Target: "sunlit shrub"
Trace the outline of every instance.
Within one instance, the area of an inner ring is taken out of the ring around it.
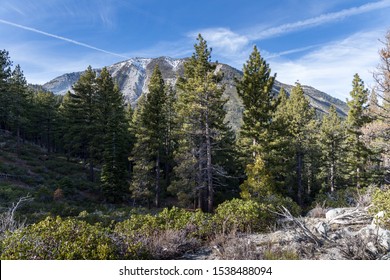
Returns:
[[[116,257],[114,244],[107,230],[99,225],[90,225],[85,222],[72,219],[51,218],[49,217],[37,224],[33,224],[23,229],[7,235],[2,243],[2,250],[1,259],[27,259],[31,260],[36,259],[54,260],[69,259],[113,259]]]
[[[265,222],[269,213],[266,206],[252,200],[233,199],[229,201],[226,201],[218,206],[215,212],[213,219],[218,233],[226,234],[238,231],[239,232],[249,232],[261,230],[263,227],[264,229]]]
[[[383,211],[383,216],[381,217],[376,217],[377,221],[376,222],[380,224],[382,226],[388,229],[390,229],[390,189],[384,190],[377,189],[374,193],[373,195],[372,202],[372,206],[370,209],[370,213],[374,214],[374,215],[378,213]]]

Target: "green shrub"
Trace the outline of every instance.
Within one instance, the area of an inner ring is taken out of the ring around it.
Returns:
[[[213,219],[216,227],[217,233],[221,233],[225,234],[237,232],[249,232],[263,230],[265,227],[267,222],[269,222],[271,216],[267,206],[259,203],[252,200],[232,199],[232,200],[224,202],[217,207]]]
[[[2,250],[1,259],[42,259],[46,260],[77,259],[98,259],[102,260],[109,259],[113,259],[117,256],[114,243],[110,237],[108,230],[98,225],[90,225],[85,222],[72,219],[51,218],[49,217],[37,224],[33,224],[23,229],[7,235],[2,243]]]
[[[353,187],[349,187],[351,188],[339,189],[337,190],[332,193],[320,193],[316,196],[315,200],[312,205],[313,208],[316,205],[324,205],[325,208],[338,208],[351,207],[356,206],[356,198],[358,195],[358,190]]]
[[[372,199],[372,206],[370,209],[370,213],[374,215],[382,211],[384,212],[384,216],[380,218],[378,222],[384,227],[388,229],[390,229],[390,189],[383,190],[377,189],[374,193]]]
[[[10,183],[0,183],[0,202],[4,202],[6,203],[14,201],[16,201],[21,197],[27,195],[28,190],[27,192],[26,190],[19,187],[20,186],[15,186]]]
[[[265,204],[268,208],[271,213],[280,212],[282,206],[289,210],[292,215],[294,216],[298,216],[300,215],[302,210],[301,208],[292,198],[288,197],[284,197],[279,195],[274,194],[269,196],[268,196],[261,199],[261,203]]]
[[[224,234],[237,232],[252,232],[265,231],[276,222],[277,216],[276,212],[280,212],[281,205],[288,209],[294,217],[301,213],[301,208],[290,198],[277,195],[270,195],[262,198],[260,201],[236,199],[226,201],[218,206],[216,210],[213,218],[216,229],[216,233],[222,233]]]
[[[212,220],[210,214],[206,214],[200,211],[192,212],[174,207],[170,209],[165,208],[156,215],[146,214],[132,214],[129,219],[122,222],[117,223],[113,231],[120,248],[121,254],[128,259],[165,258],[179,254],[187,245],[191,244],[191,249],[199,243],[199,239],[204,238],[212,234]]]
[[[37,201],[47,203],[53,201],[53,191],[48,187],[44,185],[40,185],[37,190],[34,196]]]

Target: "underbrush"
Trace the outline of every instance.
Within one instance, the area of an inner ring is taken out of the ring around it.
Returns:
[[[66,218],[56,217],[48,217],[34,224],[13,231],[9,230],[1,235],[1,259],[171,259],[178,258],[186,253],[194,251],[218,238],[235,236],[237,234],[262,231],[275,221],[269,206],[248,200],[233,199],[220,204],[213,215],[199,211],[189,211],[175,207],[170,209],[166,208],[156,214],[146,213],[142,210],[140,211],[127,209],[108,211],[97,211],[91,212],[83,211],[77,215],[73,213],[67,213],[70,217]],[[288,256],[281,254],[276,256],[274,252],[264,252],[252,257],[282,258]],[[239,250],[249,251],[238,253],[243,258],[250,258],[250,248],[243,247]],[[227,253],[226,258],[235,257]],[[56,209],[51,207],[53,213]]]

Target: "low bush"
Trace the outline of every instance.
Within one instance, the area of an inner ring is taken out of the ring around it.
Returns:
[[[263,198],[259,201],[236,199],[226,201],[218,206],[216,210],[213,218],[216,229],[216,233],[228,234],[236,232],[246,233],[255,232],[259,232],[267,230],[273,225],[274,225],[278,216],[276,213],[279,212],[282,206],[286,208],[295,216],[300,215],[301,209],[291,198],[283,197],[276,195],[270,195]]]
[[[374,215],[378,213],[383,211],[383,216],[381,217],[377,217],[378,221],[377,221],[379,224],[387,229],[390,229],[390,188],[386,188],[388,189],[380,190],[382,189],[378,189],[373,193],[372,202],[372,207],[370,207],[370,213]]]
[[[56,260],[67,259],[79,259],[104,260],[117,258],[116,248],[113,240],[109,237],[109,233],[107,229],[102,227],[98,224],[94,225],[89,225],[88,223],[74,219],[66,219],[64,220],[59,217],[53,218],[49,217],[38,223],[29,226],[6,236],[2,243],[2,248],[1,259]]]
[[[337,190],[332,193],[319,193],[316,197],[312,205],[312,208],[319,204],[326,208],[336,208],[353,207],[357,205],[357,198],[359,195],[357,188],[351,187],[350,188],[340,189]]]
[[[232,199],[232,200],[224,202],[217,207],[214,214],[213,221],[215,225],[217,233],[227,234],[231,233],[240,232],[249,232],[256,231],[264,229],[265,224],[270,215],[267,206],[259,203],[252,200]]]
[[[156,215],[146,214],[132,214],[130,218],[122,222],[116,224],[113,231],[116,240],[119,240],[118,244],[120,244],[122,254],[128,259],[165,259],[180,255],[189,250],[195,249],[200,246],[201,240],[213,234],[213,222],[211,215],[198,211],[192,212],[174,207],[170,209],[165,208]]]

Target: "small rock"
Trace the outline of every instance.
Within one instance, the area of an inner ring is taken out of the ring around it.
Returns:
[[[315,228],[317,231],[319,233],[324,236],[327,236],[327,234],[329,230],[329,226],[324,222],[319,222],[315,227]]]
[[[325,216],[327,221],[329,221],[340,215],[345,213],[349,208],[333,208],[335,209],[330,209],[330,210],[326,212]]]
[[[377,213],[374,217],[371,224],[377,226],[379,226],[381,222],[381,221],[384,217],[386,213],[385,211],[381,211]]]

